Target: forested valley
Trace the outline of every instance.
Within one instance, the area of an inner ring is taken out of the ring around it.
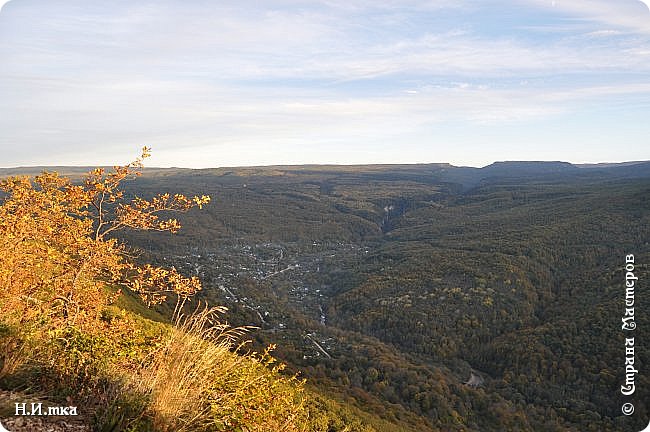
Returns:
[[[82,275],[86,255],[107,257],[85,281],[84,291],[108,284],[85,300],[98,317],[76,313],[88,328],[80,328],[64,301],[34,313],[18,294],[2,296],[3,308],[12,308],[0,324],[0,341],[8,351],[0,356],[0,387],[25,378],[6,373],[17,347],[30,347],[43,356],[59,355],[62,369],[43,373],[41,361],[26,372],[54,388],[61,376],[70,381],[62,390],[107,394],[96,377],[97,351],[125,370],[141,367],[142,378],[153,372],[146,360],[171,330],[162,323],[203,306],[219,307],[219,318],[237,331],[238,340],[251,340],[240,347],[230,339],[220,342],[218,358],[247,380],[266,383],[250,395],[247,385],[233,387],[229,404],[197,397],[197,407],[213,406],[209,423],[185,424],[186,430],[238,430],[391,431],[639,431],[647,424],[650,381],[644,361],[649,356],[648,302],[644,293],[650,259],[650,163],[579,166],[558,162],[502,162],[481,169],[441,165],[288,166],[205,169],[144,169],[138,178],[127,182],[128,166],[112,177],[99,168],[86,178],[85,189],[78,187],[84,168],[55,168],[72,179],[72,185],[52,174],[37,177],[41,190],[18,178],[2,184],[12,194],[3,207],[7,251],[18,227],[38,239],[5,255],[4,277],[16,291],[18,270],[42,282],[23,281],[26,288],[60,286],[46,267],[35,270],[29,263],[65,258]],[[113,397],[100,420],[103,430],[171,430],[182,424],[155,408],[155,389]],[[625,264],[628,255],[634,255],[634,273],[639,278],[636,299],[635,393],[627,398],[620,393],[625,380],[625,338],[631,335],[620,327],[625,311]],[[87,220],[89,203],[105,194],[108,187],[113,201],[132,202],[110,223]],[[137,273],[156,286],[174,286],[176,297],[144,292]],[[115,283],[128,279],[116,309],[112,302]],[[56,230],[70,231],[70,245],[61,245]],[[68,225],[95,236],[95,243],[67,229]],[[624,416],[620,405],[633,401],[634,416]],[[227,374],[211,375],[210,382],[230,382]],[[0,170],[0,176],[34,173],[17,170]],[[176,219],[164,219],[178,208],[185,212]],[[148,210],[159,212],[162,219],[146,219]],[[139,298],[153,300],[154,309],[146,309]],[[42,223],[20,225],[36,215]],[[27,338],[22,321],[34,327]],[[19,304],[27,308],[10,321]],[[128,265],[119,260],[122,255],[134,261]],[[182,343],[200,343],[192,335]],[[273,356],[288,366],[274,366]],[[224,347],[245,356],[225,354]],[[80,363],[86,376],[76,376]],[[177,362],[162,356],[161,364]],[[124,179],[123,190],[113,188]],[[54,260],[52,272],[62,266]],[[142,335],[131,341],[127,334]]]
[[[348,415],[371,430],[522,431],[606,431],[642,429],[647,420],[650,383],[642,360],[648,357],[647,344],[636,345],[638,370],[634,417],[622,416],[620,387],[624,382],[624,270],[626,254],[634,254],[638,276],[646,279],[650,252],[650,171],[648,163],[605,166],[576,166],[564,163],[497,163],[481,169],[454,167],[446,164],[389,166],[301,166],[191,170],[151,170],[130,187],[139,194],[170,189],[213,196],[213,201],[204,211],[184,215],[185,228],[174,239],[150,233],[126,232],[129,243],[141,248],[142,259],[172,266],[203,281],[200,299],[230,308],[227,317],[232,324],[257,327],[249,335],[259,347],[276,342],[276,355],[307,380],[309,388],[354,409]],[[638,313],[636,339],[649,341],[647,313]],[[639,293],[636,308],[643,310],[648,301]],[[375,426],[367,419],[381,417]]]

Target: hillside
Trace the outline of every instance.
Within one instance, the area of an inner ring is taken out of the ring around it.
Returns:
[[[140,250],[140,261],[175,267],[183,274],[198,276],[204,286],[198,298],[229,307],[227,318],[232,325],[252,325],[260,328],[250,334],[257,349],[276,342],[276,356],[307,378],[307,388],[355,412],[339,416],[378,430],[449,431],[639,431],[647,424],[650,378],[641,366],[634,398],[623,399],[619,388],[624,381],[622,315],[625,255],[635,254],[637,275],[644,281],[650,256],[650,164],[646,162],[590,166],[551,162],[499,162],[483,168],[456,167],[446,164],[350,166],[296,166],[144,171],[144,176],[127,186],[126,193],[147,197],[162,189],[214,197],[203,211],[182,215],[183,229],[174,237],[128,230],[119,236]],[[649,340],[647,314],[638,314],[636,338]],[[635,416],[623,417],[620,404],[629,399],[635,404]],[[637,359],[648,357],[647,346],[636,346]]]

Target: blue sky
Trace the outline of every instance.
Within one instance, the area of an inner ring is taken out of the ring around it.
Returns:
[[[150,166],[200,167],[313,163],[407,163],[448,162],[458,165],[482,166],[498,160],[563,160],[577,163],[650,159],[650,9],[638,0],[510,0],[506,1],[422,0],[333,0],[317,1],[279,0],[230,2],[201,0],[114,1],[72,0],[10,0],[0,10],[0,166],[37,165],[89,165],[123,163],[133,159],[144,144],[154,148]]]

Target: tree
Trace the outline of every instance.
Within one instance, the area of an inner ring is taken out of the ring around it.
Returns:
[[[88,173],[80,185],[54,172],[45,172],[33,178],[22,176],[11,177],[0,182],[0,188],[6,195],[0,209],[0,307],[3,316],[0,323],[6,328],[20,328],[23,336],[32,330],[43,336],[47,330],[70,326],[89,332],[99,329],[102,311],[113,301],[124,287],[138,294],[149,304],[163,302],[170,293],[182,301],[202,288],[197,277],[185,278],[174,269],[135,264],[124,245],[111,235],[124,228],[177,232],[181,225],[176,219],[160,217],[168,211],[185,212],[195,207],[201,207],[210,201],[210,197],[161,194],[149,200],[138,197],[126,201],[122,189],[123,182],[141,175],[144,159],[149,156],[149,149],[145,147],[140,157],[130,164],[115,167],[110,173],[99,167]]]
[[[117,307],[109,307],[124,288],[137,293],[149,304],[163,302],[169,294],[177,298],[177,313],[183,301],[201,289],[199,279],[183,277],[175,269],[136,264],[126,247],[112,235],[120,229],[129,229],[177,232],[181,223],[167,216],[168,212],[184,212],[209,203],[210,197],[160,194],[148,200],[140,197],[125,200],[122,183],[139,175],[150,149],[144,148],[141,156],[132,163],[107,172],[100,168],[91,171],[77,184],[55,173],[46,172],[33,178],[24,176],[12,177],[0,182],[0,188],[5,194],[0,213],[0,377],[9,377],[60,399],[71,396],[84,405],[95,407],[94,426],[96,430],[146,430],[175,431],[217,430],[304,431],[308,420],[303,400],[303,382],[294,377],[280,376],[283,366],[270,356],[270,347],[261,354],[240,352],[236,339],[244,333],[244,329],[232,329],[217,320],[225,308],[197,308],[193,314],[176,315],[174,324],[153,323]]]

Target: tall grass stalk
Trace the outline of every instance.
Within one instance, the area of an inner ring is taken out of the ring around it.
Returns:
[[[271,366],[275,361],[269,354],[269,349],[261,354],[238,355],[234,353],[241,350],[243,344],[236,345],[249,328],[233,328],[219,322],[219,317],[226,309],[221,307],[198,308],[190,315],[179,315],[166,343],[147,358],[134,378],[134,388],[138,393],[149,395],[148,415],[152,420],[155,431],[177,431],[220,430],[291,431],[298,430],[295,421],[303,412],[301,383],[293,378],[284,378],[275,373],[282,369],[282,365]]]

